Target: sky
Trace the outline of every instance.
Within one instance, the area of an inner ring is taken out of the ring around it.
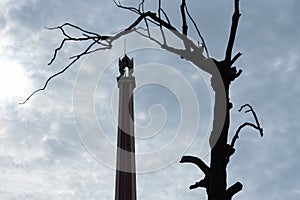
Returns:
[[[50,75],[64,68],[70,56],[79,52],[85,45],[79,43],[67,45],[51,66],[47,65],[53,55],[54,49],[59,46],[62,36],[59,31],[45,29],[45,27],[53,27],[69,22],[89,30],[103,34],[112,34],[127,27],[137,16],[132,13],[119,9],[109,0],[67,1],[17,0],[0,0],[0,186],[0,199],[26,199],[113,199],[115,176],[114,168],[116,135],[117,99],[118,92],[116,82],[118,58],[123,56],[123,40],[115,42],[113,50],[104,51],[85,57],[60,76],[52,80],[45,91],[36,94],[24,105],[18,105],[33,91],[41,87]],[[241,16],[234,52],[242,51],[243,55],[236,63],[237,68],[243,69],[243,73],[231,86],[231,100],[233,104],[230,137],[243,121],[254,121],[250,114],[238,113],[238,108],[246,103],[250,103],[257,113],[265,134],[262,139],[257,132],[248,128],[244,130],[236,144],[236,151],[228,166],[228,186],[240,180],[244,186],[242,191],[236,195],[234,199],[300,199],[299,173],[300,161],[297,156],[300,151],[300,137],[297,132],[300,128],[297,116],[300,112],[298,104],[300,95],[299,84],[300,18],[298,13],[300,2],[296,0],[250,1],[240,0]],[[171,55],[148,43],[134,42],[138,35],[127,38],[126,50],[129,56],[134,58],[136,83],[135,98],[137,161],[138,174],[137,179],[138,199],[205,199],[205,190],[201,189],[190,191],[187,187],[204,177],[195,166],[179,163],[180,157],[184,155],[200,156],[208,163],[207,147],[206,143],[211,121],[212,91],[208,83],[209,77],[203,72],[176,56]],[[204,37],[211,57],[222,59],[225,52],[233,6],[231,1],[213,0],[209,2],[190,0],[188,6]],[[161,1],[175,27],[180,28],[179,1]],[[190,23],[189,36],[197,41],[197,36]],[[157,4],[148,2],[146,9],[157,9]],[[129,5],[129,1],[121,1]]]

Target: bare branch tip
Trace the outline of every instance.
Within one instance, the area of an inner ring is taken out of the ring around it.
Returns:
[[[250,110],[245,111],[248,112],[253,111],[253,110],[252,106],[248,103],[247,103],[243,105],[242,105],[238,111],[240,112],[244,109],[242,108],[248,107]]]
[[[243,189],[243,185],[239,182],[236,183],[228,188],[226,191],[226,200],[231,200],[235,194],[236,194],[242,190]]]
[[[61,28],[59,26],[57,27],[43,27],[48,30],[53,30]]]

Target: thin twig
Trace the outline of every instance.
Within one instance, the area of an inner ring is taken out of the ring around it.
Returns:
[[[83,52],[79,55],[71,62],[62,70],[54,74],[47,79],[43,87],[34,91],[30,96],[29,94],[29,97],[24,101],[18,104],[25,104],[32,96],[38,92],[45,90],[47,86],[50,81],[51,80],[57,76],[63,73],[68,69],[77,61],[84,55],[88,52],[91,47],[97,43],[95,42],[94,42],[88,46],[84,52]]]
[[[153,13],[149,11],[148,11],[144,13],[139,16],[129,27],[125,29],[125,31],[130,30],[136,27],[144,18],[149,17],[161,25],[171,30],[172,30],[176,31],[176,28],[172,26],[172,25],[167,22],[166,22],[163,20],[158,18],[155,13]]]
[[[239,110],[239,112],[241,112],[243,108],[247,107],[251,108],[245,112],[251,112],[255,120],[256,124],[250,123],[251,122],[246,122],[239,126],[233,138],[232,139],[231,145],[230,145],[233,149],[235,144],[235,143],[238,138],[239,138],[239,134],[242,129],[248,126],[249,126],[255,129],[260,133],[261,137],[263,137],[263,128],[261,127],[256,114],[252,107],[248,104],[246,104],[242,106]]]
[[[162,36],[164,46],[167,42],[166,41],[166,37],[164,31],[162,27],[160,27],[160,31]]]
[[[54,61],[57,55],[58,51],[60,51],[64,45],[66,41],[70,41],[70,39],[66,38],[64,38],[61,43],[59,47],[58,47],[54,50],[54,54],[49,63],[47,64],[50,65],[54,62]]]
[[[260,127],[260,124],[256,113],[253,108],[250,104],[246,104],[242,106],[238,111],[240,112],[244,109],[243,108],[247,107],[250,109],[246,111],[244,112],[246,113],[251,112],[253,116],[258,127]]]
[[[160,11],[164,14],[164,16],[169,24],[171,24],[171,23],[165,11],[161,8],[160,7]]]
[[[209,59],[209,54],[208,49],[203,36],[202,35],[199,28],[198,27],[195,21],[189,12],[188,8],[186,7],[188,6],[185,6],[186,12],[193,24],[195,29],[196,29],[197,33],[200,38],[202,42],[202,44],[205,50],[207,56]]]
[[[158,5],[158,14],[160,20],[161,18],[161,12],[160,14],[161,10],[161,0],[159,0]]]
[[[64,31],[64,29],[63,28],[67,26],[71,27],[80,31],[87,34],[94,35],[100,37],[102,37],[99,34],[94,32],[88,31],[80,27],[73,24],[66,22],[68,23],[64,23],[63,25],[56,27],[51,27],[53,28],[49,27],[51,28],[46,27],[46,29],[52,30],[59,29],[62,31]],[[64,35],[68,37],[67,33],[66,35],[65,33]]]
[[[55,30],[59,29],[66,38],[63,39],[59,46],[54,50],[54,54],[49,63],[47,64],[50,65],[54,62],[58,52],[63,48],[64,44],[68,41],[87,41],[91,39],[99,43],[100,40],[105,40],[109,38],[108,36],[102,36],[98,34],[93,32],[87,31],[75,25],[69,23],[65,23],[62,25],[57,27],[47,28],[47,27],[45,28],[51,30]],[[81,37],[78,38],[72,37],[66,33],[67,32],[63,29],[67,26],[68,26],[80,31],[83,32],[83,38]],[[90,36],[91,35],[93,36]]]
[[[43,87],[39,89],[36,90],[29,95],[25,101],[18,103],[21,104],[25,104],[32,96],[38,92],[45,90],[50,80],[59,75],[63,73],[70,67],[78,60],[79,60],[79,57],[78,57],[75,59],[70,63],[62,70],[54,74],[47,79]]]
[[[139,10],[142,10],[142,13],[145,13],[144,6],[144,4],[145,0],[142,0],[142,1],[139,6]],[[149,36],[150,38],[150,33],[149,26],[146,16],[144,19],[144,20],[147,30]]]
[[[145,0],[142,0],[138,7],[140,8],[138,9],[140,13],[145,13],[144,12],[144,4]],[[141,11],[142,9],[142,12]]]
[[[111,49],[112,46],[104,46],[106,47],[97,48],[89,51],[84,54],[86,55],[91,54],[101,50],[104,50]],[[81,55],[79,54],[69,57],[69,59],[73,59]]]
[[[242,57],[242,53],[238,52],[231,61],[231,65],[233,65],[237,60],[241,55]]]
[[[142,30],[147,31],[147,34],[145,34],[141,32],[137,29],[136,28],[135,32],[142,36],[147,38],[154,42],[160,46],[162,45],[159,41],[152,37],[151,36],[150,32],[149,34],[149,29],[140,28],[138,28]]]
[[[119,0],[117,4],[116,0],[113,0],[113,1],[117,7],[131,11],[138,14],[141,14],[139,10],[133,7],[125,6],[122,5],[120,1]]]

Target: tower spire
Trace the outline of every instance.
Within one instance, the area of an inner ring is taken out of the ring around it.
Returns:
[[[126,54],[126,37],[124,40],[124,57]]]
[[[130,58],[126,55],[125,42],[124,40],[124,57],[121,59],[119,59],[119,68],[120,74],[117,78],[117,80],[119,91],[119,108],[118,119],[117,154],[116,175],[115,200],[136,200],[136,177],[135,154],[135,147],[134,124],[134,104],[133,91],[135,87],[135,77],[132,75],[133,71],[133,59],[128,59]],[[128,75],[126,76],[125,72],[125,68],[128,68]]]

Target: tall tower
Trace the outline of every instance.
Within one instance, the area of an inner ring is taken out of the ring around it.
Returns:
[[[132,75],[133,71],[133,59],[129,59],[129,57],[125,54],[123,58],[119,60],[119,70],[120,74],[117,80],[119,91],[118,129],[117,154],[116,175],[115,196],[115,200],[136,200],[136,183],[135,150],[134,127],[134,104],[133,91],[135,87],[135,77]]]

